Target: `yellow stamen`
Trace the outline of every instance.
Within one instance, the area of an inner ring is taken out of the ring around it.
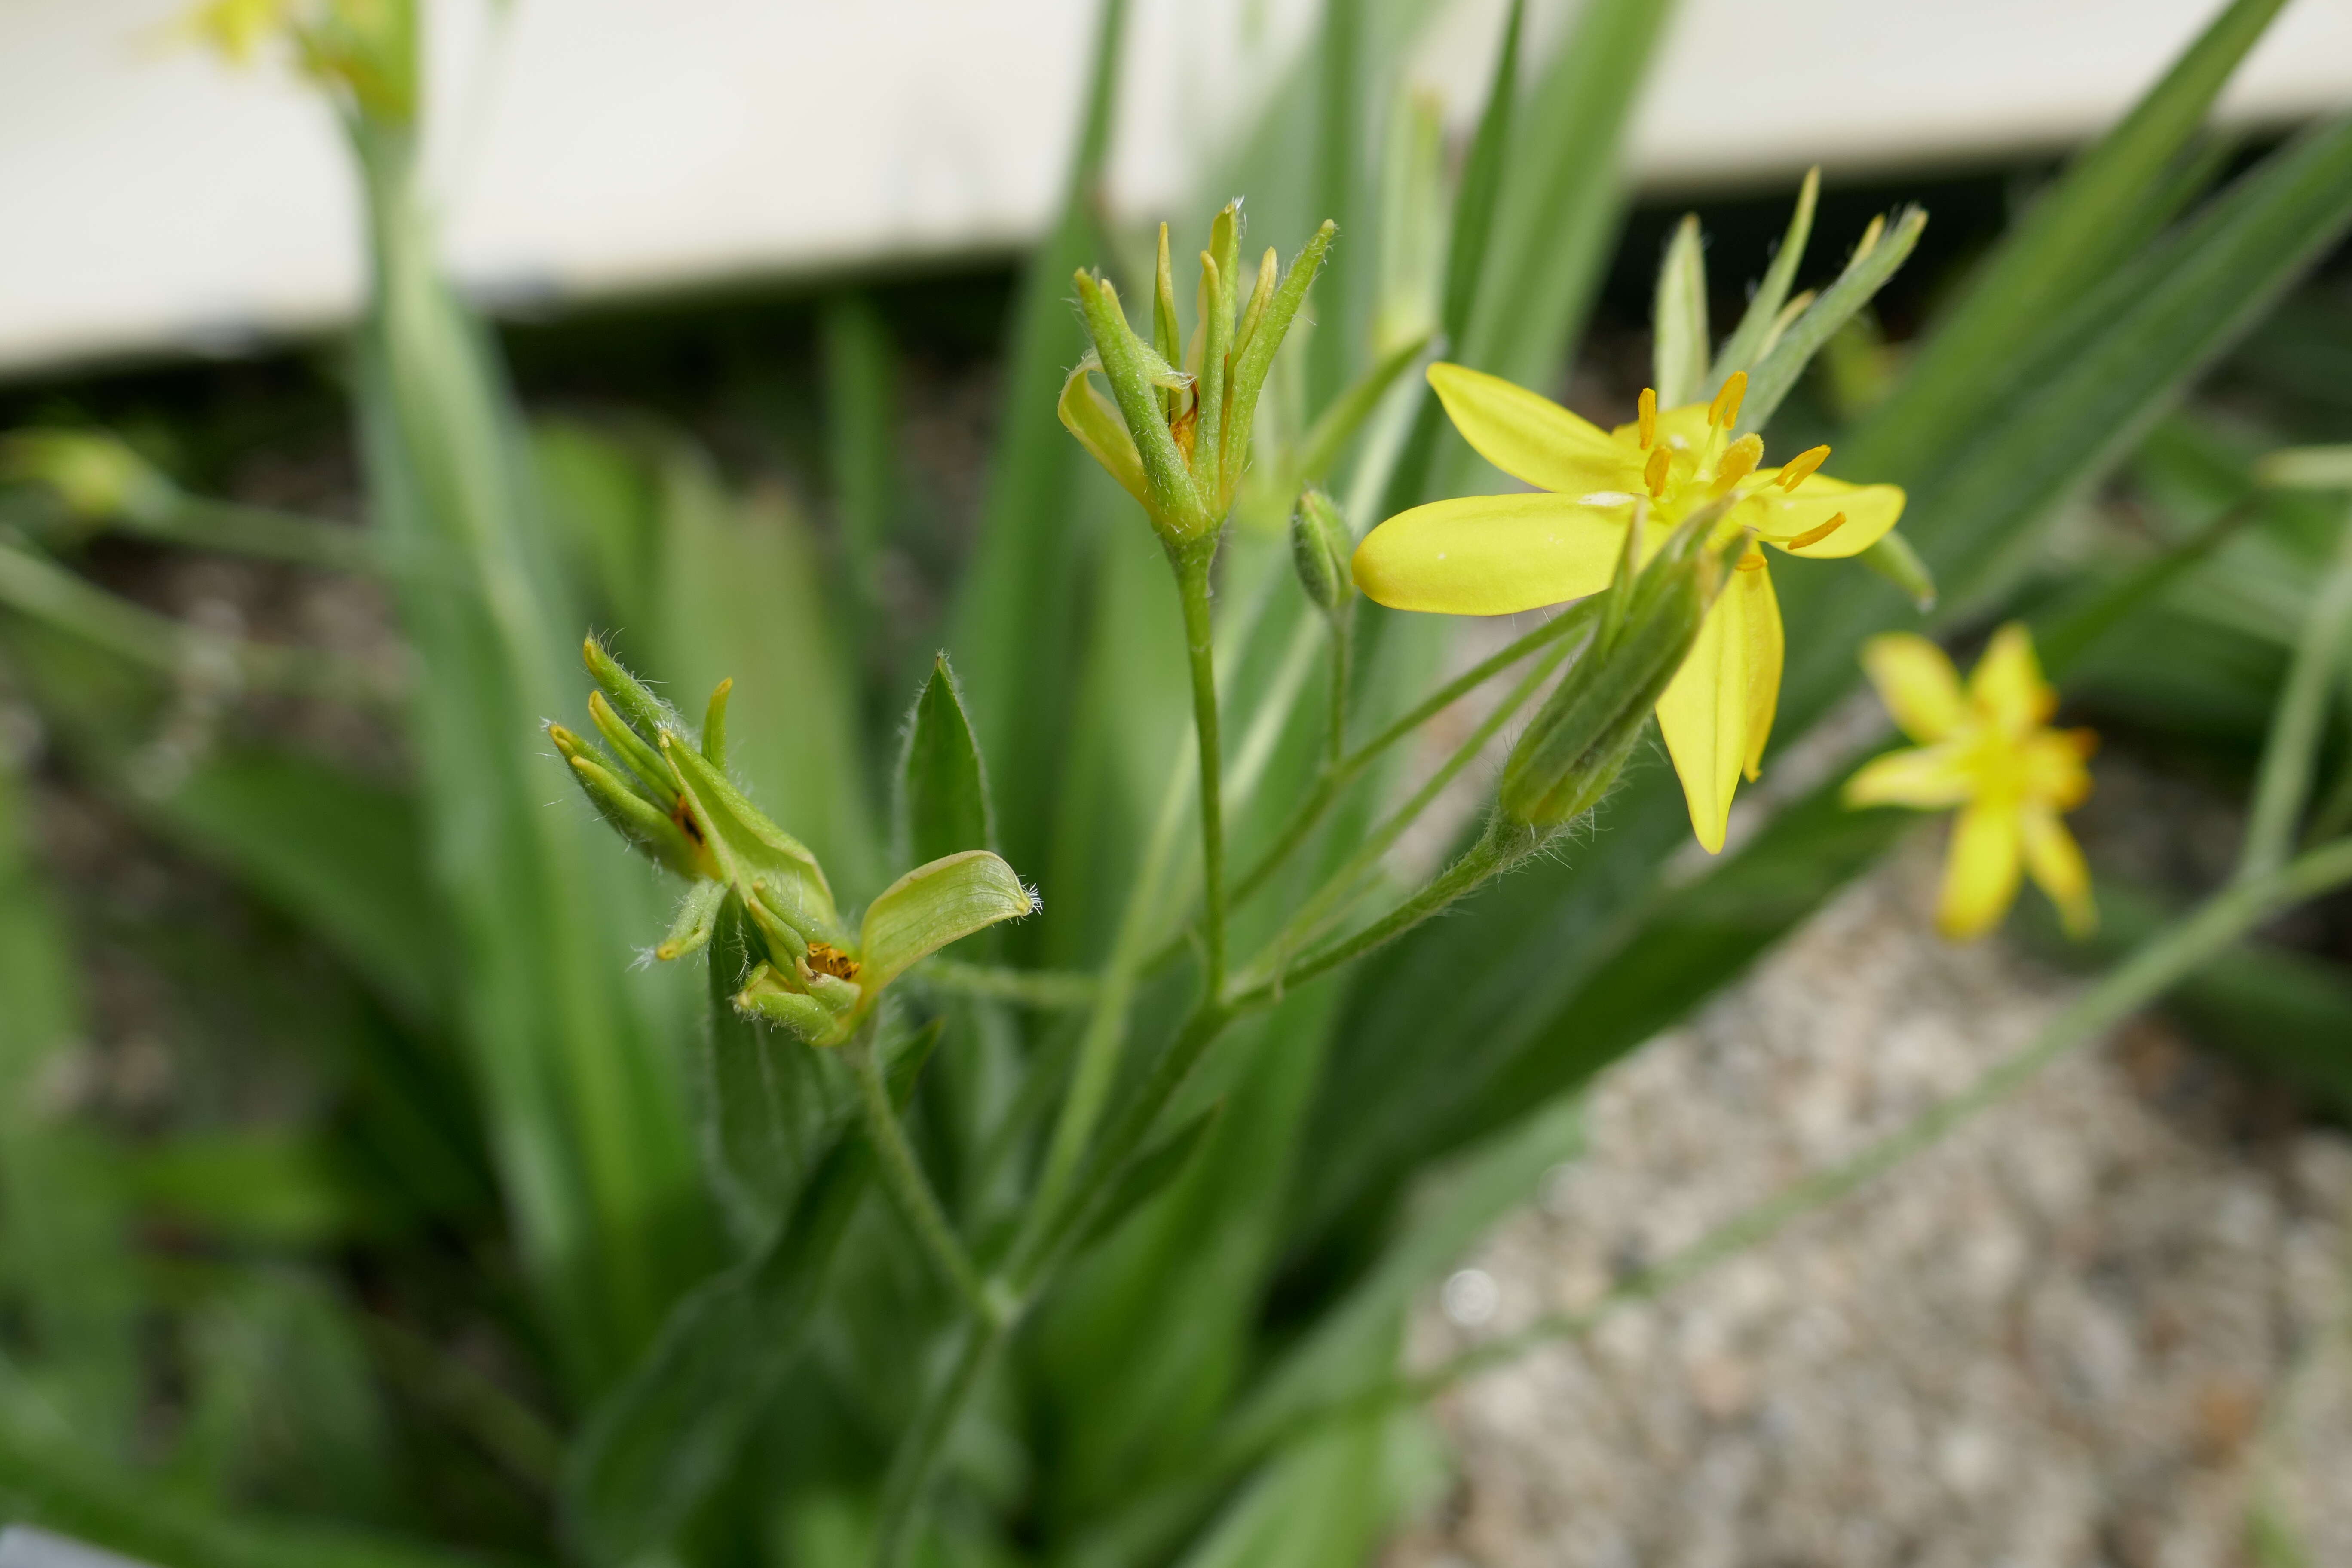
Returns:
[[[1790,539],[1784,547],[1790,550],[1801,549],[1819,542],[1831,535],[1847,521],[1847,515],[1842,511],[1833,515],[1822,524]]]
[[[1639,442],[1641,449],[1647,450],[1654,445],[1656,434],[1657,398],[1654,389],[1645,387],[1641,394],[1638,402],[1638,422]]]
[[[1645,483],[1653,498],[1663,498],[1669,475],[1671,458],[1667,448],[1660,447],[1653,450],[1644,468]]]
[[[1751,543],[1738,563],[1736,569],[1743,572],[1763,570],[1767,563],[1761,551]]]
[[[1831,453],[1830,447],[1823,445],[1803,451],[1783,467],[1777,482],[1781,489],[1790,491],[1822,467]]]
[[[1736,423],[1748,382],[1747,372],[1734,372],[1726,382],[1709,407],[1709,425],[1727,430]]]
[[[1752,433],[1732,443],[1725,451],[1717,466],[1715,491],[1718,495],[1727,493],[1756,468],[1762,456],[1763,444],[1759,436]]]

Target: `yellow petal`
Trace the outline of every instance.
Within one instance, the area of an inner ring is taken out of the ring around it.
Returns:
[[[2012,737],[2021,738],[2042,724],[2056,708],[2056,693],[2042,681],[2029,632],[2022,623],[2011,622],[1997,630],[1970,676],[1969,689],[1969,701],[1988,722]]]
[[[1758,690],[1769,676],[1771,689],[1768,700],[1776,702],[1780,647],[1780,623],[1768,576],[1761,571],[1735,571],[1704,622],[1688,657],[1660,699],[1656,710],[1668,752],[1682,782],[1695,835],[1708,853],[1720,852],[1732,801],[1741,772],[1761,742],[1751,743],[1749,731],[1759,710]],[[1771,709],[1762,708],[1768,725]]]
[[[1449,363],[1433,363],[1425,374],[1453,422],[1467,442],[1490,463],[1527,483],[1564,495],[1580,496],[1597,491],[1641,491],[1642,456],[1635,442],[1621,442],[1551,401],[1500,378]]]
[[[1742,594],[1751,601],[1747,616],[1748,677],[1746,750],[1743,758],[1744,775],[1751,783],[1759,776],[1761,754],[1769,739],[1776,714],[1785,654],[1785,635],[1776,596],[1762,553],[1754,552],[1752,569],[1743,566],[1726,587],[1726,594]]]
[[[1738,526],[1754,529],[1760,538],[1793,554],[1814,559],[1847,558],[1864,552],[1894,528],[1906,506],[1906,493],[1895,485],[1853,485],[1816,473],[1802,480],[1792,493],[1763,479],[1761,469],[1742,484],[1743,498],[1729,515]],[[1845,520],[1825,534],[1820,531],[1841,514]],[[1790,542],[1809,538],[1801,546]]]
[[[1961,765],[1967,752],[1960,745],[1942,745],[1899,751],[1875,758],[1850,777],[1842,795],[1847,806],[1894,805],[1929,810],[1945,809],[1966,803],[1972,792],[1970,776]]]
[[[2021,813],[2020,826],[2023,856],[2028,871],[2058,909],[2066,934],[2078,940],[2090,934],[2096,927],[2096,912],[2086,864],[2078,845],[2053,810],[2030,805]]]
[[[1147,479],[1138,448],[1114,405],[1092,384],[1088,364],[1084,363],[1068,374],[1057,407],[1057,416],[1069,432],[1123,488],[1149,510],[1151,504]]]
[[[1414,508],[1381,523],[1366,537],[1352,558],[1355,583],[1371,600],[1392,608],[1467,615],[1510,614],[1592,594],[1608,586],[1630,522],[1631,504],[1595,507],[1561,495],[1527,494],[1455,499]]]
[[[1998,923],[2014,900],[2020,879],[2021,850],[2018,814],[2012,804],[1998,801],[1979,801],[1966,807],[1955,819],[1937,910],[1937,927],[1948,939],[1966,942],[1980,936]]]
[[[2086,729],[2063,731],[2036,731],[2017,746],[2016,763],[2021,792],[2027,800],[2063,812],[2080,805],[2091,793],[2092,780],[2084,762],[2096,747],[2096,734]]]
[[[1966,702],[1955,668],[1944,651],[1931,640],[1909,632],[1875,636],[1865,642],[1860,656],[1864,668],[1892,717],[1906,734],[1921,742],[1931,743],[1948,737],[1965,718]]]

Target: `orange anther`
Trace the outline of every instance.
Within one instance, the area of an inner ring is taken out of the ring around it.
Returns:
[[[1644,468],[1645,483],[1653,498],[1663,498],[1668,479],[1671,463],[1671,455],[1667,448],[1660,447],[1653,450]]]
[[[1728,430],[1737,420],[1748,382],[1747,372],[1734,372],[1724,384],[1710,405],[1708,417],[1710,425]]]
[[[1822,444],[1800,454],[1782,468],[1777,482],[1784,490],[1791,490],[1821,468],[1831,453],[1831,447]]]
[[[1805,548],[1823,541],[1847,522],[1847,515],[1842,511],[1833,515],[1822,524],[1790,539],[1784,548],[1794,550]]]
[[[1726,493],[1755,469],[1762,457],[1763,444],[1759,436],[1752,433],[1729,445],[1718,461],[1715,489],[1717,494]]]

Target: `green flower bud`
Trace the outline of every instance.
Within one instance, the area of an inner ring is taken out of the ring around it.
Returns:
[[[89,430],[38,429],[16,432],[0,447],[0,478],[47,486],[77,519],[93,521],[120,518],[139,521],[159,521],[177,503],[178,492],[171,481],[129,445],[109,433]]]
[[[1591,810],[1613,784],[1641,738],[1650,713],[1681,668],[1723,577],[1720,555],[1700,542],[1721,513],[1718,506],[1694,515],[1639,572],[1632,568],[1632,541],[1642,530],[1637,521],[1592,638],[1522,735],[1504,768],[1496,805],[1506,818],[1540,830],[1562,826]]]
[[[1291,521],[1290,540],[1295,568],[1307,598],[1328,615],[1336,615],[1348,604],[1354,591],[1350,563],[1354,548],[1353,535],[1335,503],[1320,489],[1309,489],[1301,495]]]
[[[1212,226],[1210,248],[1200,253],[1199,320],[1181,370],[1172,359],[1180,336],[1166,229],[1162,227],[1152,300],[1152,334],[1148,342],[1128,323],[1115,287],[1083,270],[1075,278],[1080,312],[1095,348],[1066,381],[1057,410],[1066,428],[1143,505],[1156,530],[1171,548],[1214,537],[1230,510],[1248,461],[1256,406],[1277,350],[1295,321],[1337,229],[1326,221],[1284,274],[1272,249],[1260,259],[1246,302],[1241,292],[1240,213],[1237,202],[1220,211]],[[1108,400],[1091,384],[1098,373],[1110,386]]]

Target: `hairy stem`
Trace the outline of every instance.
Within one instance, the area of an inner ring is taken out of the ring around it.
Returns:
[[[991,1323],[1003,1315],[946,1219],[944,1212],[904,1135],[876,1055],[877,1025],[870,1018],[846,1047],[857,1081],[866,1130],[885,1185],[934,1268],[976,1320]]]
[[[1570,636],[1588,626],[1595,611],[1590,599],[1547,622],[1438,689],[1367,742],[1328,768],[1313,792],[1301,804],[1265,853],[1234,885],[1230,898],[1236,905],[1255,892],[1307,837],[1347,785],[1382,753],[1487,679],[1553,641]]]
[[[1213,999],[1223,994],[1226,970],[1224,850],[1222,804],[1222,757],[1209,574],[1215,550],[1213,542],[1172,553],[1181,603],[1198,740],[1200,826],[1203,877],[1204,994]]]

